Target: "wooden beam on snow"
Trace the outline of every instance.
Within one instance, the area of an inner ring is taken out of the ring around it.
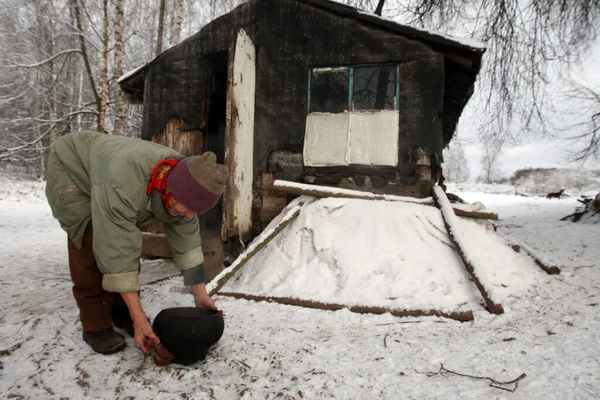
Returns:
[[[561,271],[559,267],[549,261],[542,256],[538,254],[533,250],[522,242],[514,238],[500,232],[497,232],[512,248],[515,252],[519,252],[522,248],[528,255],[532,257],[535,263],[543,270],[548,274],[552,275],[556,274],[560,274]]]
[[[455,215],[459,216],[464,217],[479,219],[485,219],[498,220],[498,214],[493,212],[477,211],[470,211],[454,207],[451,208],[454,210]]]
[[[439,186],[433,187],[433,196],[435,200],[440,208],[446,229],[450,238],[454,244],[469,274],[483,298],[489,312],[496,314],[502,314],[504,311],[502,305],[494,302],[491,298],[489,293],[482,284],[476,273],[476,269],[471,260],[465,255],[466,243],[463,243],[460,235],[457,231],[457,223],[455,215],[452,211],[451,205],[443,189]]]
[[[305,184],[280,180],[275,180],[271,189],[287,193],[301,195],[306,195],[319,198],[333,197],[338,198],[348,198],[370,200],[378,200],[393,201],[429,205],[434,204],[431,198],[418,199],[416,198],[393,195],[385,195],[334,187]],[[457,207],[452,207],[455,214],[462,217],[498,220],[498,214],[493,212],[465,210]]]
[[[240,255],[230,267],[225,270],[214,279],[215,284],[212,282],[207,285],[207,292],[211,296],[219,291],[231,277],[235,275],[250,259],[262,249],[286,227],[290,223],[299,215],[302,205],[298,205],[298,206],[291,208],[281,220],[278,225],[258,236],[248,247],[245,252]]]
[[[248,294],[233,292],[219,292],[220,295],[241,299],[256,301],[264,301],[309,308],[329,310],[336,311],[336,310],[347,309],[352,312],[359,313],[380,314],[389,313],[395,316],[402,317],[413,317],[434,316],[452,319],[463,322],[473,320],[472,310],[445,312],[436,309],[424,310],[413,310],[366,306],[351,306],[335,303],[329,303],[286,297],[265,296]]]
[[[349,198],[369,200],[381,200],[394,201],[418,204],[430,205],[434,204],[431,198],[420,199],[393,195],[385,195],[334,187],[305,184],[281,180],[275,180],[272,189],[287,193],[299,195],[306,195],[319,198],[333,197],[336,198]]]

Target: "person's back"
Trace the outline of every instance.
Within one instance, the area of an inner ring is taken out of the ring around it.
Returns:
[[[139,300],[139,258],[142,244],[142,234],[139,228],[147,224],[163,222],[166,236],[171,246],[175,265],[181,269],[185,285],[190,285],[197,305],[214,307],[204,288],[204,269],[197,214],[214,207],[220,197],[228,174],[225,166],[216,164],[216,156],[211,153],[185,158],[172,149],[150,142],[95,132],[78,132],[62,137],[53,144],[47,163],[47,183],[46,192],[53,214],[69,236],[69,261],[74,287],[73,291],[79,307],[85,340],[96,352],[109,353],[120,350],[125,345],[122,337],[112,330],[112,321],[117,327],[113,305],[121,307],[121,320],[129,320],[129,333],[133,332],[130,316],[137,318],[135,334],[137,343],[145,350],[144,337],[159,342],[148,322]]]

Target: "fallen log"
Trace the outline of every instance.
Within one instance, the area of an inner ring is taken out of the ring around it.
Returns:
[[[380,314],[389,313],[395,316],[402,317],[411,317],[434,316],[452,319],[463,322],[473,320],[473,314],[471,310],[446,312],[434,309],[426,310],[416,310],[398,309],[381,307],[363,306],[358,305],[352,306],[335,303],[328,303],[287,297],[265,296],[233,292],[218,292],[219,295],[248,300],[272,302],[280,304],[297,306],[316,309],[321,309],[335,311],[343,309],[347,309],[352,312],[359,313]]]
[[[498,213],[479,211],[468,211],[463,209],[452,207],[453,211],[454,211],[455,215],[463,217],[473,218],[480,219],[485,219],[498,220]]]
[[[433,187],[433,196],[441,211],[445,226],[449,236],[456,248],[460,256],[467,271],[481,294],[489,312],[496,314],[502,314],[504,311],[502,305],[494,302],[491,298],[489,293],[482,284],[476,273],[475,268],[472,262],[465,253],[466,248],[457,224],[455,215],[452,211],[451,205],[444,192],[440,186]]]
[[[515,252],[519,252],[520,249],[523,249],[528,255],[532,257],[535,263],[543,270],[548,274],[552,275],[556,274],[560,274],[561,271],[559,267],[549,261],[542,256],[537,254],[536,252],[522,242],[516,239],[504,234],[500,232],[496,232],[505,240],[505,242],[512,247]]]
[[[230,278],[246,264],[249,259],[250,259],[263,248],[285,228],[290,223],[298,216],[302,207],[302,204],[291,208],[275,227],[264,232],[255,239],[239,257],[235,260],[231,266],[219,274],[212,282],[207,285],[207,292],[211,295],[217,293]]]

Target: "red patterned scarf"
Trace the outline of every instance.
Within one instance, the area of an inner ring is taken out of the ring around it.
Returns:
[[[152,174],[151,179],[147,187],[147,194],[151,194],[153,190],[159,190],[164,192],[162,198],[163,202],[168,209],[172,208],[177,202],[177,201],[167,187],[167,178],[169,173],[180,160],[168,159],[160,162],[156,165]]]

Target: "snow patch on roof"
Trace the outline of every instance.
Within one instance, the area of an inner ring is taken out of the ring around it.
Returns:
[[[136,68],[129,71],[124,74],[119,78],[118,77],[117,83],[121,83],[136,74],[141,70],[148,64],[146,63]]]
[[[360,14],[366,15],[370,17],[379,19],[386,22],[395,24],[402,27],[408,27],[412,29],[429,35],[436,36],[440,37],[453,42],[460,45],[474,49],[479,50],[486,50],[486,44],[476,39],[470,38],[463,38],[455,37],[450,35],[444,34],[438,32],[400,24],[393,20],[387,19],[375,14],[362,10],[356,10]]]

